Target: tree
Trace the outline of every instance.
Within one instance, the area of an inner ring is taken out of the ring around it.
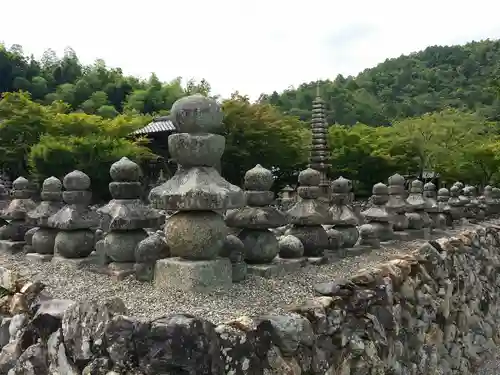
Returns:
[[[304,168],[307,161],[307,147],[309,143],[310,133],[305,124],[293,117],[283,115],[273,106],[266,104],[252,104],[244,98],[234,96],[232,99],[224,101],[222,107],[225,115],[224,120],[226,139],[226,148],[222,161],[222,168],[224,176],[230,181],[240,185],[245,172],[260,163],[267,168],[273,170],[277,178],[276,188],[285,183],[295,183],[297,172]]]

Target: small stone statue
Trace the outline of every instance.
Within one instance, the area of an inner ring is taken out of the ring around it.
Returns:
[[[450,197],[448,201],[448,204],[450,208],[450,214],[453,220],[459,220],[463,218],[464,218],[465,214],[464,207],[464,202],[459,198],[460,192],[460,190],[458,186],[454,185],[450,188]]]
[[[371,224],[375,230],[377,238],[382,241],[389,241],[394,239],[393,225],[392,223],[391,216],[386,210],[385,206],[389,200],[389,191],[386,185],[382,183],[378,183],[373,186],[372,193],[372,206],[366,210],[361,212],[367,223]]]
[[[341,233],[340,246],[343,248],[350,248],[354,246],[358,240],[359,236],[359,233],[357,228],[358,220],[351,206],[351,181],[342,177],[340,177],[331,183],[332,198],[332,205],[329,211],[330,221],[333,225],[333,229]],[[332,241],[335,236],[331,235]]]
[[[91,228],[97,227],[99,223],[99,217],[97,213],[89,208],[89,204],[92,198],[92,194],[89,190],[91,185],[91,181],[88,175],[80,171],[76,170],[67,174],[63,180],[63,185],[66,190],[63,193],[63,201],[67,204],[48,219],[48,227],[58,230],[54,244],[54,254],[63,258],[78,259],[88,257],[94,249],[95,239],[94,232]]]
[[[408,198],[406,200],[409,211],[407,215],[409,222],[408,232],[412,234],[414,237],[427,238],[430,234],[430,230],[431,220],[428,214],[425,210],[425,202],[423,198],[423,183],[419,180],[414,180],[411,184]]]
[[[451,209],[448,202],[449,202],[450,196],[449,190],[445,188],[438,189],[437,197],[437,201],[439,214],[441,218],[439,219],[442,221],[444,220],[446,227],[453,227],[453,219],[451,213]]]
[[[105,227],[107,234],[104,238],[101,247],[104,256],[111,261],[108,268],[111,275],[120,278],[133,273],[136,260],[135,252],[138,244],[148,236],[144,228],[159,227],[161,215],[157,210],[143,204],[140,198],[142,194],[142,186],[140,182],[142,172],[139,166],[124,156],[110,167],[110,174],[112,181],[109,185],[109,190],[113,199],[105,206],[98,210],[106,223]]]
[[[25,244],[24,239],[25,234],[33,226],[26,222],[27,213],[35,208],[36,205],[31,198],[32,193],[29,189],[29,181],[23,177],[18,177],[13,183],[11,192],[13,199],[9,204],[2,212],[1,218],[9,221],[9,223],[0,228],[0,242],[0,248],[12,252],[22,250]]]
[[[394,230],[396,232],[400,232],[405,231],[408,227],[408,219],[405,214],[406,208],[406,204],[404,196],[405,190],[405,181],[404,177],[398,174],[394,174],[393,176],[389,177],[388,181],[389,185],[389,200],[386,205],[386,210],[393,216]]]
[[[48,226],[48,222],[49,218],[60,210],[63,206],[62,197],[62,184],[60,180],[55,177],[49,177],[43,182],[42,187],[41,196],[42,202],[33,210],[27,214],[29,221],[40,228],[32,235],[32,246],[35,253],[30,258],[34,260],[47,260],[51,259],[54,252],[55,239],[58,231]]]
[[[424,186],[423,197],[425,204],[425,210],[428,214],[431,220],[431,226],[432,230],[442,231],[446,229],[446,222],[440,214],[439,207],[436,200],[437,197],[436,192],[436,188],[435,184],[431,182],[427,182]]]
[[[250,263],[258,264],[269,263],[279,254],[279,245],[278,241],[273,233],[269,231],[269,228],[276,228],[284,225],[288,222],[285,214],[270,205],[274,198],[274,193],[270,190],[272,186],[274,179],[271,171],[264,168],[260,165],[256,165],[255,167],[246,172],[244,179],[245,194],[247,202],[247,206],[230,212],[226,218],[226,224],[230,227],[243,228],[238,236],[245,246],[245,262]]]
[[[304,255],[307,257],[323,257],[325,249],[327,249],[329,245],[328,235],[322,225],[331,221],[325,206],[317,200],[320,195],[320,189],[319,185],[321,177],[319,172],[313,169],[309,168],[300,172],[298,178],[299,186],[297,191],[300,198],[297,202],[287,213],[293,226],[285,233],[295,236],[302,242],[304,249]]]

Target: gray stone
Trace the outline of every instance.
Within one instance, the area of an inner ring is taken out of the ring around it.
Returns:
[[[51,254],[27,253],[25,257],[26,259],[27,260],[34,263],[42,263],[49,262],[53,259],[53,255]]]
[[[195,291],[204,292],[211,289],[229,287],[232,283],[232,275],[231,277],[232,268],[229,259],[225,258],[218,258],[210,260],[204,260],[192,261],[180,258],[159,259],[156,263],[154,275],[154,283],[156,287],[185,291]]]
[[[389,189],[384,183],[378,183],[373,186],[371,200],[373,205],[363,212],[362,213],[366,222],[372,225],[375,230],[375,235],[382,241],[388,241],[394,238],[392,215],[386,210],[385,206],[389,200]]]
[[[265,278],[275,278],[287,274],[292,273],[297,271],[303,267],[307,265],[307,258],[275,258],[271,263],[261,264],[248,264],[247,273]]]
[[[303,257],[304,253],[304,247],[301,241],[297,237],[290,235],[285,235],[280,238],[279,243],[279,254],[280,258],[299,258]]]
[[[56,235],[54,243],[54,253],[66,258],[81,258],[88,257],[94,249],[94,234],[91,230],[81,229],[82,230],[60,231]]]

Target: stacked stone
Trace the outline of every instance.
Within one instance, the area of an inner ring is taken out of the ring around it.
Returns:
[[[431,226],[432,230],[441,231],[446,229],[446,220],[442,220],[445,218],[440,214],[439,204],[438,206],[437,201],[436,185],[431,182],[427,182],[424,186],[423,197],[425,204],[425,211],[428,213],[431,220]]]
[[[489,216],[493,214],[494,212],[493,187],[489,185],[488,185],[484,187],[483,194],[479,199],[484,211],[485,211],[485,216]]]
[[[321,193],[321,189],[319,185],[321,180],[321,174],[316,170],[309,168],[300,172],[298,178],[299,186],[297,190],[300,199],[287,213],[293,226],[285,233],[295,236],[302,242],[304,249],[304,256],[314,258],[323,257],[325,249],[329,246],[328,236],[322,224],[326,224],[331,222],[325,205],[318,199]]]
[[[13,182],[11,191],[12,199],[8,206],[2,211],[1,216],[2,219],[9,221],[7,224],[0,228],[0,249],[13,252],[22,250],[25,243],[24,241],[24,237],[26,233],[32,226],[26,222],[27,213],[35,208],[36,205],[31,198],[31,194],[29,181],[23,177],[19,177]]]
[[[295,203],[295,199],[291,196],[291,193],[295,190],[288,185],[281,190],[281,196],[279,201],[280,203],[280,208],[282,211],[286,211],[290,209],[293,205]]]
[[[406,204],[404,196],[405,192],[405,181],[404,177],[398,174],[395,174],[388,179],[389,199],[385,207],[388,212],[392,215],[393,227],[395,232],[395,236],[402,237],[407,233],[403,232],[408,228],[408,219],[405,214],[406,210]]]
[[[378,183],[373,186],[371,200],[373,205],[361,213],[367,224],[371,224],[375,230],[377,238],[381,241],[389,241],[394,239],[394,235],[392,219],[392,215],[387,211],[385,206],[389,200],[389,189],[384,183]]]
[[[458,186],[453,185],[450,189],[449,191],[450,193],[450,197],[448,203],[450,208],[450,212],[451,216],[454,221],[464,218],[465,214],[463,201],[459,198],[460,194],[460,190]]]
[[[222,120],[223,115],[220,107],[216,101],[200,95],[193,95],[177,100],[170,111],[179,132],[170,136],[168,140],[168,147],[173,158],[180,164],[173,177],[150,192],[149,199],[156,208],[178,211],[168,218],[165,225],[166,240],[173,258],[159,260],[156,264],[154,277],[156,286],[185,290],[199,289],[204,290],[230,285],[232,281],[230,259],[218,257],[228,232],[223,216],[216,212],[244,206],[245,198],[243,191],[222,178],[215,167],[220,160],[225,148],[225,138],[217,133],[223,132]]]
[[[49,177],[42,183],[41,198],[42,200],[38,206],[27,214],[28,220],[39,228],[31,236],[31,244],[33,253],[29,255],[28,259],[44,261],[52,258],[54,251],[55,239],[58,231],[48,226],[48,222],[49,218],[60,210],[63,206],[62,197],[62,184],[60,180],[55,177]]]
[[[495,214],[496,215],[500,213],[500,188],[494,187],[492,189],[492,198],[493,202],[492,206],[493,210],[493,214]]]
[[[0,184],[0,215],[5,208],[7,208],[10,202],[10,196],[9,192],[3,184]],[[0,218],[0,227],[6,224],[8,222],[3,219]]]
[[[470,216],[468,204],[470,203],[470,201],[468,197],[464,195],[464,184],[461,182],[455,182],[453,186],[451,187],[455,187],[458,188],[458,193],[459,191],[458,198],[459,200],[461,205],[463,214],[462,214],[464,219],[466,219]]]
[[[449,190],[445,188],[438,189],[437,198],[438,209],[441,221],[444,221],[447,227],[453,227],[453,219],[451,213],[451,209],[449,204],[450,194]]]
[[[329,221],[333,224],[333,228],[328,230],[328,234],[330,238],[334,237],[332,229],[340,233],[340,238],[339,245],[343,248],[351,248],[358,242],[359,234],[357,227],[358,219],[351,206],[351,184],[349,180],[342,177],[340,177],[333,181],[331,188],[332,193],[331,197],[332,205],[329,211]]]
[[[230,227],[234,227],[243,229],[238,236],[245,246],[245,262],[252,264],[262,264],[272,262],[279,252],[279,245],[278,241],[273,233],[269,231],[269,228],[276,228],[285,225],[287,221],[285,214],[274,207],[270,206],[274,198],[274,193],[270,190],[274,180],[271,171],[258,164],[253,168],[246,172],[244,179],[244,184],[247,206],[230,212],[226,218],[226,224]]]
[[[54,255],[70,259],[79,259],[84,258],[90,255],[94,249],[95,240],[94,231],[90,228],[96,228],[99,224],[99,215],[88,207],[92,198],[92,194],[89,190],[91,185],[91,180],[85,173],[76,170],[67,174],[63,180],[63,185],[65,189],[63,193],[63,200],[66,205],[48,219],[48,227],[58,230],[54,244]]]
[[[151,254],[144,254],[142,251],[138,260],[136,251],[138,244],[148,236],[144,228],[154,228],[160,226],[161,215],[157,210],[143,204],[141,200],[142,188],[140,181],[142,174],[139,166],[124,156],[110,167],[110,174],[112,181],[109,185],[109,190],[113,199],[106,205],[98,210],[106,222],[106,229],[107,233],[100,246],[101,256],[109,262],[108,269],[111,275],[120,279],[134,272],[134,264],[153,263],[158,259],[151,258]]]
[[[469,203],[465,206],[469,215],[468,218],[474,220],[480,220],[478,221],[484,220],[485,216],[485,210],[480,207],[480,203],[477,197],[477,192],[475,186],[466,186],[464,189],[464,195],[469,199]]]
[[[317,94],[317,95],[312,105],[312,118],[311,122],[312,138],[310,156],[310,163],[309,167],[320,172],[320,181],[319,185],[321,193],[321,198],[329,199],[329,183],[327,175],[327,172],[330,166],[329,161],[329,157],[327,141],[327,125],[325,111],[325,103],[319,95],[319,88]]]
[[[425,210],[426,205],[423,196],[423,183],[419,180],[415,180],[411,183],[408,197],[406,201],[409,212],[407,214],[409,225],[407,231],[415,237],[421,237],[426,238],[429,234],[429,228],[431,224],[431,220],[428,214]]]

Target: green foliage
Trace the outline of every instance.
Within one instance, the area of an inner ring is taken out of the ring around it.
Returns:
[[[278,179],[280,184],[296,182],[296,172],[305,167],[307,159],[307,150],[310,140],[310,135],[305,124],[291,116],[283,116],[275,107],[265,104],[250,104],[247,98],[236,96],[222,104],[225,117],[224,122],[226,130],[226,149],[222,162],[222,168],[224,175],[229,181],[241,185],[244,173],[259,163],[265,167],[273,170]]]
[[[367,69],[355,77],[344,77],[340,75],[333,81],[320,81],[321,94],[326,102],[329,124],[353,125],[358,122],[370,125],[387,125],[398,119],[417,117],[430,112],[438,112],[449,107],[465,111],[478,112],[490,120],[500,120],[500,106],[498,84],[500,64],[500,40],[485,40],[464,45],[446,46],[433,46],[419,52],[388,60],[371,69]],[[296,88],[261,96],[261,101],[275,105],[287,113],[300,116],[304,121],[311,118],[311,103],[316,91],[316,82],[303,84]]]

